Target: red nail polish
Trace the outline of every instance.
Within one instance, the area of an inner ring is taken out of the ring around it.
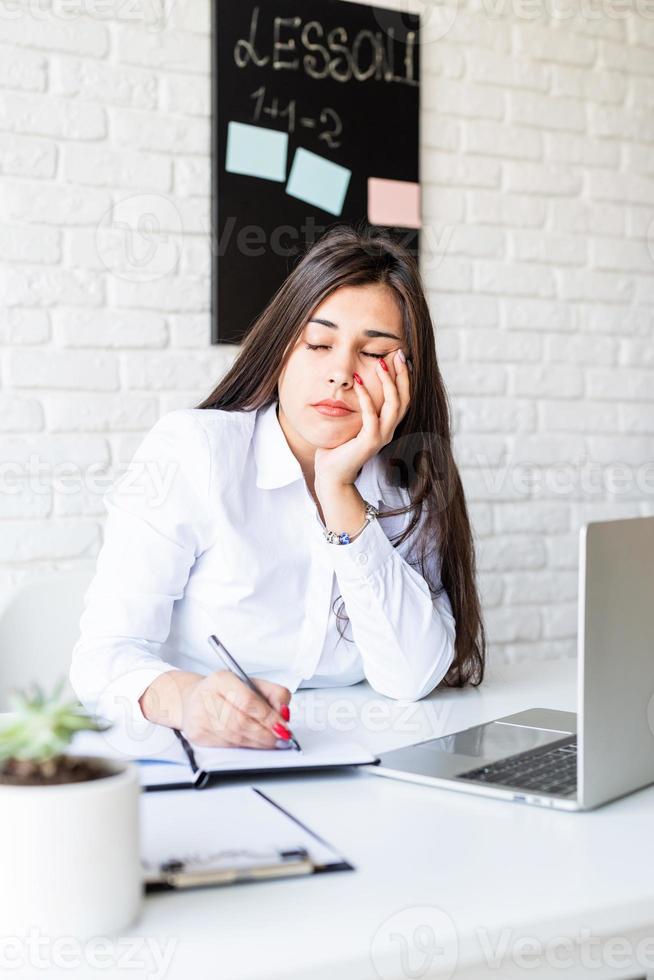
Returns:
[[[353,376],[356,382],[361,385],[363,384],[362,380],[358,374],[359,373],[354,372]]]
[[[380,361],[381,366],[384,371],[387,372],[388,372],[388,368],[383,358],[381,358]]]
[[[290,717],[290,708],[286,705],[282,705],[280,709],[280,713],[285,721],[289,721]]]
[[[275,723],[272,727],[273,732],[281,738],[287,740],[291,738],[290,733],[284,726],[279,723]]]

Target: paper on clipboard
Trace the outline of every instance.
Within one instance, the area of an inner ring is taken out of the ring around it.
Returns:
[[[146,890],[229,884],[233,882],[337,870],[352,870],[352,866],[327,843],[311,831],[260,789],[254,787],[224,786],[197,793],[175,790],[162,794],[143,793],[140,798],[141,854]]]

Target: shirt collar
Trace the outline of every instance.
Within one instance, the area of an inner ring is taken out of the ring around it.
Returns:
[[[269,489],[285,486],[304,478],[299,462],[291,451],[277,416],[278,399],[258,409],[256,415],[253,437],[254,454],[257,473],[256,484],[258,488]],[[387,488],[382,474],[380,457],[377,455],[366,461],[355,481],[355,485],[364,499],[377,506],[381,500],[391,505],[391,488]]]

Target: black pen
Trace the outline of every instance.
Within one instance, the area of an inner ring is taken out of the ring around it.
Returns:
[[[252,690],[256,694],[272,707],[263,693],[258,689],[250,678],[218,638],[214,635],[208,636],[208,642],[221,659],[225,666]],[[302,750],[296,738],[291,733],[290,743],[298,752]]]

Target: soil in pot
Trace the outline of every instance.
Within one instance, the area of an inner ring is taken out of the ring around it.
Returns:
[[[11,759],[0,765],[0,784],[5,784],[22,786],[53,785],[87,781],[108,777],[115,774],[100,760],[88,759],[63,755],[44,763],[36,764],[30,761]]]

